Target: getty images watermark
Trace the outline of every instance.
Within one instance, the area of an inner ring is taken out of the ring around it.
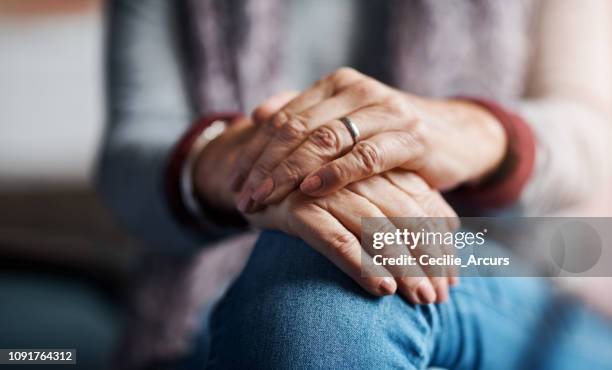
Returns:
[[[565,276],[612,276],[612,218],[577,218],[543,217],[521,218],[481,217],[459,218],[460,228],[456,229],[457,220],[441,218],[363,218],[362,223],[362,276],[420,276],[425,275],[446,276],[450,275],[471,276],[538,276],[542,277]]]

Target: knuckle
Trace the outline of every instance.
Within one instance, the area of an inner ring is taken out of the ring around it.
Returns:
[[[348,169],[343,166],[336,164],[332,164],[329,166],[330,174],[330,182],[334,183],[340,183],[342,184],[350,182],[351,177],[351,173]]]
[[[412,130],[410,132],[412,139],[411,145],[415,145],[419,152],[423,152],[426,148],[428,144],[427,143],[428,132],[429,128],[421,121],[419,120],[414,123]]]
[[[360,74],[359,72],[353,68],[349,67],[341,67],[334,72],[330,75],[330,79],[334,82],[338,83],[342,83],[353,79],[361,75]]]
[[[322,91],[333,90],[333,82],[330,75],[316,81],[311,87],[315,90],[320,90]]]
[[[419,158],[420,156],[424,154],[426,147],[423,133],[418,130],[408,130],[410,131],[405,131],[400,135],[396,135],[395,138],[400,146],[404,148],[410,148],[411,154],[415,159]]]
[[[283,183],[289,183],[295,187],[301,180],[303,176],[302,175],[299,164],[294,161],[294,159],[289,158],[283,162],[280,166],[280,171],[282,175],[282,179]]]
[[[289,115],[285,110],[281,110],[263,125],[263,129],[266,136],[271,137],[276,135],[280,128],[284,126],[288,119]]]
[[[253,119],[257,122],[263,122],[272,112],[272,110],[267,103],[263,103],[254,109],[252,115]]]
[[[403,98],[394,94],[392,96],[387,98],[384,104],[387,110],[392,114],[401,116],[405,116],[409,114],[410,110],[408,106]]]
[[[355,155],[362,169],[369,173],[377,173],[381,166],[382,156],[378,147],[372,143],[367,141],[361,141],[355,145],[354,150]]]
[[[372,95],[376,92],[376,88],[372,82],[368,80],[361,80],[356,82],[350,86],[350,91],[351,95],[357,98],[363,98],[368,97]]]
[[[417,174],[413,172],[406,172],[404,176],[406,187],[410,189],[411,193],[416,196],[419,195],[425,196],[429,196],[433,191],[429,185],[422,177]]]
[[[350,256],[354,243],[354,239],[352,235],[346,234],[343,233],[334,237],[328,241],[327,246],[330,251],[335,255],[339,257],[344,258]]]
[[[441,213],[440,211],[443,205],[435,192],[432,191],[422,196],[421,197],[420,201],[422,209],[427,213],[425,214],[433,215],[437,215]]]
[[[323,126],[318,128],[314,131],[310,137],[310,140],[315,147],[325,152],[330,152],[335,153],[340,152],[340,140],[338,135],[335,130],[328,126]]]
[[[263,117],[265,117],[267,110],[265,106],[261,105],[254,109],[252,115],[253,119],[257,122],[261,121]]]
[[[369,77],[364,77],[351,84],[349,87],[352,93],[355,97],[362,98],[378,98],[382,99],[388,95],[387,91],[388,89],[385,85],[376,80]]]
[[[303,119],[294,116],[288,119],[284,125],[279,129],[277,137],[283,142],[292,142],[303,139],[307,133],[307,125]]]
[[[421,119],[417,118],[412,118],[414,119],[409,120],[408,124],[409,130],[415,139],[416,140],[421,142],[425,139],[429,129],[431,127],[427,125]]]

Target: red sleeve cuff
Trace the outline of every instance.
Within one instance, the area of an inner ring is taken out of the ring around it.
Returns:
[[[228,121],[232,121],[242,116],[242,113],[229,112],[227,113],[214,113],[201,118],[194,124],[190,128],[179,140],[174,147],[169,157],[164,181],[166,197],[171,210],[175,215],[178,221],[184,224],[194,225],[198,225],[198,221],[189,211],[183,201],[181,196],[180,179],[183,166],[188,157],[192,146],[203,131],[213,123],[220,120]]]
[[[463,99],[474,103],[489,111],[500,122],[507,136],[507,149],[505,158],[497,171],[484,183],[474,186],[464,186],[456,190],[454,195],[472,207],[482,209],[497,209],[509,206],[518,201],[533,171],[536,152],[536,143],[534,134],[528,124],[518,115],[503,108],[495,102],[485,99],[461,97]]]

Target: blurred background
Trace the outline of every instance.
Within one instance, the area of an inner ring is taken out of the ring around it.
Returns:
[[[92,182],[93,165],[103,129],[102,50],[104,25],[101,0],[0,0],[0,348],[77,348],[81,368],[106,369],[118,334],[119,310],[126,272],[139,247],[121,233],[93,191]]]

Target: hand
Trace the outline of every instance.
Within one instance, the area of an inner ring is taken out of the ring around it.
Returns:
[[[362,271],[361,254],[370,252],[361,246],[360,239],[362,234],[361,221],[363,217],[381,217],[383,221],[390,217],[412,215],[410,218],[390,219],[384,231],[393,231],[397,228],[412,230],[430,230],[442,232],[453,231],[457,226],[456,216],[437,191],[433,190],[416,174],[401,170],[397,170],[356,182],[343,189],[323,197],[311,198],[298,191],[294,191],[280,203],[270,206],[259,212],[245,216],[256,226],[280,230],[300,238],[329,259],[372,295],[382,295],[393,294],[396,290],[412,303],[423,304],[446,301],[448,294],[448,287],[457,283],[455,270],[438,271],[422,270],[417,266],[406,275],[406,267],[389,266],[385,267],[373,265],[373,270]],[[394,248],[384,248],[378,251],[389,257],[397,256],[399,252]],[[427,248],[430,255],[441,255],[442,251],[435,248]],[[423,251],[418,247],[410,252],[418,255]]]
[[[236,195],[228,185],[226,180],[229,176],[230,170],[246,144],[251,141],[257,130],[251,119],[241,118],[230,125],[224,133],[206,145],[196,160],[194,167],[194,187],[199,199],[208,206],[224,212],[235,210]],[[297,95],[297,92],[283,92],[268,99],[265,106],[258,109],[254,117],[260,121],[269,120],[275,112]]]
[[[394,89],[351,69],[343,68],[323,79],[288,103],[270,119],[260,122],[256,138],[247,145],[235,165],[231,178],[234,189],[242,189],[238,202],[240,210],[251,211],[256,208],[256,203],[271,204],[282,199],[299,186],[307,195],[318,196],[328,194],[353,182],[393,168],[401,168],[415,171],[436,189],[446,190],[466,182],[478,182],[498,167],[504,156],[506,143],[505,134],[499,122],[485,110],[468,102],[457,100],[435,100],[422,98]],[[348,116],[360,130],[359,142],[355,145],[346,127],[337,119]],[[259,109],[268,109],[264,103]]]

